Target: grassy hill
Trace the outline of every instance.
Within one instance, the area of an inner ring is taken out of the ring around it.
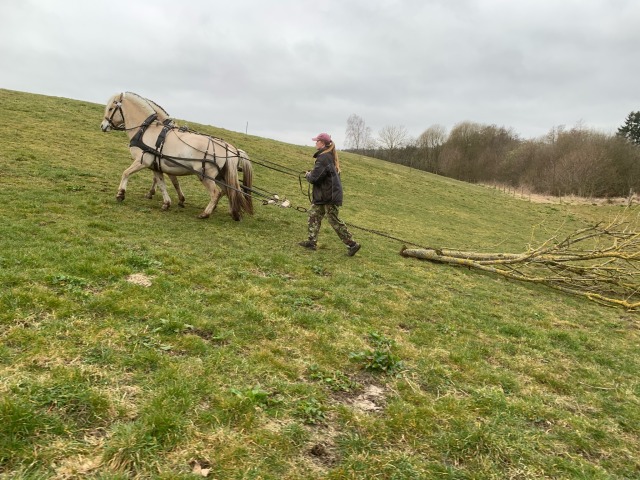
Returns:
[[[309,252],[296,245],[306,237],[306,214],[295,210],[257,204],[255,215],[235,223],[227,213],[225,198],[209,220],[196,219],[209,198],[196,177],[182,177],[187,207],[161,211],[161,198],[145,199],[153,175],[147,170],[132,177],[124,203],[115,202],[121,173],[131,162],[124,133],[99,131],[105,106],[0,89],[0,478],[160,478],[271,479],[529,479],[552,478],[627,479],[640,477],[640,336],[638,315],[598,305],[539,286],[519,284],[472,271],[400,257],[400,242],[360,229],[352,230],[364,248],[352,258],[327,224],[322,226],[319,251]],[[622,207],[534,204],[494,191],[352,154],[343,154],[344,220],[364,229],[375,229],[420,245],[483,251],[519,252],[561,230],[573,231],[597,219],[612,219]],[[219,136],[247,151],[257,163],[263,158],[301,172],[311,167],[313,149],[190,123],[194,129]],[[296,179],[255,163],[255,185],[290,199],[295,207],[309,204]],[[146,286],[130,281],[133,274],[151,283]]]

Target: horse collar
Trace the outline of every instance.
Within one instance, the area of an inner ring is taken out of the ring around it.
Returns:
[[[148,117],[143,122],[140,126],[137,133],[133,136],[130,142],[130,147],[138,147],[145,151],[153,152],[153,149],[151,149],[141,140],[146,130],[152,122],[156,120],[158,114],[154,113]]]

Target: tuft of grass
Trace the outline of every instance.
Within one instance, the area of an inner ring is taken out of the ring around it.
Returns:
[[[357,362],[362,364],[364,369],[373,372],[380,372],[388,374],[395,374],[400,372],[405,367],[400,358],[391,351],[394,344],[393,340],[387,338],[377,332],[371,332],[368,336],[374,348],[350,353],[349,358]]]

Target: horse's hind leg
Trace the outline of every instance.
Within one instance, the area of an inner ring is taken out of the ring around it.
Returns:
[[[154,181],[157,185],[161,192],[163,197],[163,201],[162,210],[168,210],[171,205],[171,199],[167,191],[166,185],[164,181],[164,175],[160,172],[154,171]]]
[[[185,197],[182,191],[177,177],[174,175],[167,174],[169,177],[175,189],[179,199],[179,204],[178,202],[179,207],[184,207],[185,199]]]
[[[169,177],[178,195],[179,201],[178,205],[181,207],[184,207],[185,197],[182,191],[179,183],[177,177],[173,175],[167,174]],[[156,188],[158,183],[156,176],[154,174],[152,186],[149,191],[145,197],[149,199],[152,199],[156,192]]]
[[[146,195],[145,198],[150,199],[152,199],[155,194],[156,191],[157,181],[154,174],[152,185],[149,191]]]

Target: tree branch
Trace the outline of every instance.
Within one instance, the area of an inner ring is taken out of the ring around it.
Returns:
[[[601,222],[579,230],[568,235],[558,242],[555,236],[535,248],[528,247],[526,252],[518,254],[506,253],[481,253],[442,248],[426,249],[411,249],[404,247],[399,254],[405,257],[411,257],[434,262],[467,267],[521,281],[542,284],[560,291],[581,296],[605,305],[622,307],[631,310],[640,310],[640,234],[637,224],[625,221],[624,217],[618,217],[606,226]]]

